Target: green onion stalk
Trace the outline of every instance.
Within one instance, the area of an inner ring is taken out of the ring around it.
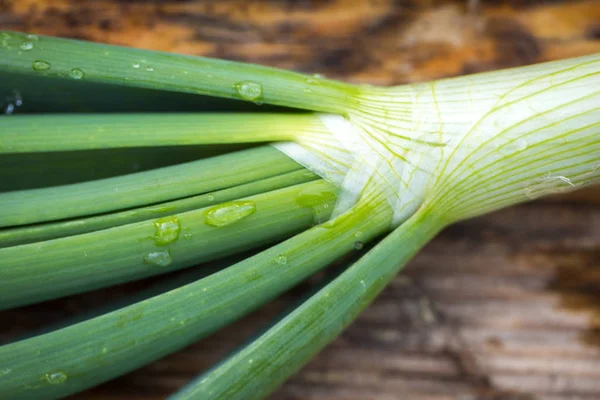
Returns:
[[[4,113],[0,125],[0,308],[12,308],[109,286],[204,263],[207,273],[105,312],[0,347],[0,397],[10,399],[58,399],[112,379],[193,343],[251,312],[348,253],[375,239],[379,242],[337,276],[233,354],[174,394],[171,399],[264,399],[340,333],[363,310],[421,248],[447,225],[552,193],[566,192],[600,181],[600,54],[481,74],[387,88],[352,85],[315,76],[242,63],[141,50],[11,32],[0,32],[0,92]],[[220,270],[210,266],[224,257],[261,247],[265,249]],[[101,175],[84,172],[87,159]],[[150,155],[140,164],[140,154]]]

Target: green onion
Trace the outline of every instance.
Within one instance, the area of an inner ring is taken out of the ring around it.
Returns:
[[[249,148],[247,144],[240,145],[178,146],[103,149],[78,151],[61,151],[30,153],[5,153],[0,156],[0,192],[64,185],[125,175],[202,159],[229,152]]]
[[[148,220],[188,211],[230,201],[237,199],[315,180],[318,176],[308,171],[302,169],[299,170],[208,193],[158,204],[117,212],[54,222],[10,228],[0,230],[0,248],[29,243],[90,232],[140,221]]]
[[[194,283],[124,308],[60,330],[0,347],[0,361],[11,371],[0,380],[1,392],[10,398],[55,398],[70,394],[124,373],[178,349],[208,334],[263,304],[354,247],[357,231],[365,241],[379,234],[387,227],[389,213],[379,211],[369,222],[360,218],[361,212],[368,210],[363,207],[356,213],[345,214],[321,226],[315,227],[266,251]],[[381,206],[383,199],[374,199],[375,204]]]
[[[240,154],[228,154],[203,160],[122,176],[64,186],[0,193],[0,202],[3,206],[0,212],[0,227],[15,226],[120,210],[146,204],[153,204],[226,188],[246,182],[297,170],[299,165],[268,147],[247,150]]]
[[[326,219],[335,199],[335,189],[326,182],[316,181],[191,211],[68,237],[0,249],[0,309],[31,303],[90,290],[147,276],[163,273],[213,259],[275,241],[308,228],[319,220]]]
[[[17,116],[0,120],[0,153],[18,153],[102,149],[125,147],[161,146],[263,142],[279,140],[290,140],[300,133],[327,133],[326,129],[314,115],[307,113],[284,114],[264,113],[228,113],[226,120],[221,113],[166,113],[164,114],[88,114],[78,115],[60,114]]]
[[[14,32],[0,32],[0,42],[2,54],[1,69],[3,73],[27,77],[42,77],[53,79],[110,84],[139,88],[197,94],[235,99],[257,103],[263,103],[326,112],[343,112],[345,100],[358,91],[353,86],[334,81],[266,67],[198,57],[193,57],[54,38],[33,36]],[[27,52],[19,48],[24,43],[32,43],[32,48]],[[23,102],[27,103],[27,95],[22,93]]]
[[[262,398],[268,395],[333,339],[365,308],[418,250],[440,230],[439,224],[434,220],[427,220],[426,213],[417,213],[366,255],[261,336],[222,363],[199,378],[185,389],[170,398],[175,399],[237,399]]]
[[[13,399],[52,399],[66,396],[123,374],[177,350],[238,319],[348,253],[388,233],[370,251],[254,340],[172,396],[176,399],[263,399],[342,331],[363,310],[418,250],[448,224],[552,193],[568,191],[600,182],[600,54],[508,70],[389,88],[350,85],[318,77],[253,65],[0,31],[0,95],[8,100],[12,116],[0,118],[0,151],[1,181],[0,209],[0,307],[8,308],[95,289],[191,266],[269,244],[278,243],[213,274],[210,267],[193,282],[187,280],[169,288],[69,325],[0,347],[0,395]],[[88,156],[106,166],[100,174],[73,171]],[[48,183],[36,175],[42,170],[67,172]],[[148,162],[132,169],[138,157]]]

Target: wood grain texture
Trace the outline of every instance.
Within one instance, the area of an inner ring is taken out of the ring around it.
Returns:
[[[270,397],[275,400],[439,400],[446,399],[469,400],[590,400],[600,398],[600,190],[589,190],[524,205],[449,227],[422,252],[355,324],[297,375]],[[418,81],[600,52],[600,1],[469,0],[457,1],[446,0],[212,1],[66,1],[0,0],[0,28],[64,36],[152,49],[241,60],[304,71],[355,82],[390,84]],[[222,357],[233,346],[271,318],[306,287],[302,286],[255,314],[216,335],[127,376],[72,397],[76,399],[161,399]],[[146,286],[146,281],[0,314],[1,335],[7,338]]]

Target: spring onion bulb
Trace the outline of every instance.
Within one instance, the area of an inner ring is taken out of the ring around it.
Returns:
[[[329,147],[345,149],[345,158],[339,157],[349,168],[344,171],[343,180],[335,180],[344,190],[337,207],[344,210],[352,206],[365,190],[367,182],[388,193],[390,205],[394,211],[394,226],[399,225],[423,205],[451,221],[472,217],[530,199],[591,184],[600,176],[600,54],[521,68],[385,89],[364,87],[345,115],[319,115],[329,130],[327,137]],[[323,176],[334,175],[338,170],[321,156],[319,143],[314,143],[314,133],[299,136],[298,143],[278,145],[284,152]]]
[[[0,118],[0,156],[24,161],[30,153],[83,152],[112,149],[225,145],[227,153],[177,165],[90,181],[0,192],[0,307],[14,307],[162,273],[278,241],[267,250],[180,287],[69,326],[0,347],[0,397],[15,399],[54,399],[66,396],[123,374],[188,345],[253,310],[355,248],[388,233],[375,247],[252,341],[171,397],[175,399],[263,399],[340,333],[423,246],[448,224],[550,194],[574,190],[600,181],[600,54],[481,74],[387,88],[351,85],[319,77],[235,62],[162,53],[0,31],[0,94],[11,100],[11,116]],[[181,106],[161,113],[166,98]],[[251,149],[227,148],[235,143],[258,146]]]

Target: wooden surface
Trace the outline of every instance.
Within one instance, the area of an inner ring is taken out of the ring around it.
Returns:
[[[420,254],[369,309],[343,335],[272,396],[273,400],[381,400],[404,399],[510,400],[591,400],[600,398],[600,190],[591,190],[524,205],[456,225],[443,232]],[[536,1],[532,0],[446,1],[436,0],[306,1],[66,1],[0,0],[0,28],[73,37],[145,48],[242,60],[293,69],[356,82],[391,84],[423,80],[600,52],[600,1]],[[209,366],[301,292],[301,287],[223,332],[138,371],[71,398],[75,399],[161,399]],[[146,285],[139,283],[0,314],[1,335],[6,338]]]

